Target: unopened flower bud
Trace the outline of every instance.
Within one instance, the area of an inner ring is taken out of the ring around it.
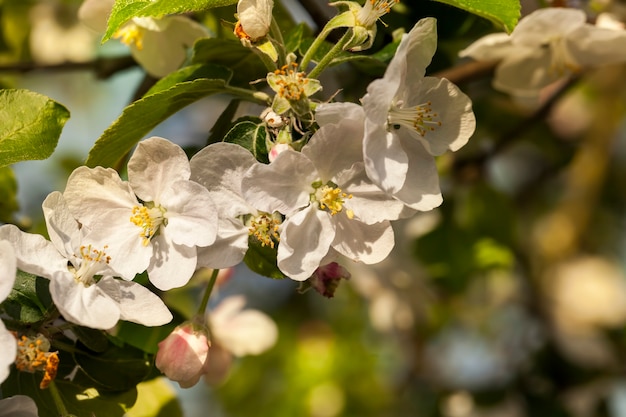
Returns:
[[[285,143],[278,143],[273,146],[268,155],[269,161],[271,162],[281,153],[288,149],[292,149],[293,148],[289,145]]]
[[[158,351],[156,357],[156,367],[171,380],[178,382],[181,388],[188,388],[196,384],[204,372],[204,367],[208,360],[208,356],[210,343],[206,329],[190,322],[187,322],[175,328],[173,332],[166,338],[158,344]]]
[[[309,280],[309,285],[320,294],[328,298],[332,298],[342,278],[348,279],[352,276],[344,267],[335,262],[332,262],[325,265],[318,267]]]

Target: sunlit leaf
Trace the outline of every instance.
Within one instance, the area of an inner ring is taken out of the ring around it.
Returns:
[[[256,120],[246,120],[236,123],[226,135],[223,140],[224,142],[235,143],[249,150],[259,162],[269,163],[266,142],[267,132],[264,124],[260,123],[260,120]]]
[[[474,14],[490,20],[499,26],[503,27],[508,33],[512,32],[520,17],[521,4],[519,0],[435,0],[462,9]]]

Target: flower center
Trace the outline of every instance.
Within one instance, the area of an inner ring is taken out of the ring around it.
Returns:
[[[50,342],[43,335],[39,334],[35,337],[28,337],[24,335],[19,339],[15,333],[17,340],[17,354],[15,362],[16,368],[20,371],[32,373],[36,371],[44,371],[44,376],[40,384],[40,389],[45,389],[56,376],[59,362],[58,356],[58,352],[49,352],[50,348]]]
[[[363,6],[359,11],[356,18],[361,25],[365,27],[369,27],[373,25],[384,15],[390,12],[391,8],[401,0],[367,0]]]
[[[399,101],[391,104],[387,119],[388,126],[398,130],[402,126],[415,131],[421,136],[425,136],[428,131],[434,131],[437,127],[441,126],[441,122],[437,120],[438,114],[432,111],[431,102],[424,103],[413,107],[405,108],[402,107],[403,102]]]
[[[289,101],[296,101],[306,97],[305,88],[309,81],[304,72],[298,72],[293,69],[299,65],[295,62],[290,65],[294,68],[289,68],[289,65],[285,65],[280,69],[275,70],[274,73],[277,77],[276,84],[278,87],[277,94],[281,97],[286,99]]]
[[[77,283],[81,283],[87,287],[95,283],[94,276],[100,273],[109,262],[111,258],[107,256],[105,251],[107,246],[101,251],[94,248],[90,245],[86,246],[80,246],[80,254],[76,255],[76,257],[81,264],[77,267],[73,265],[67,267],[72,272]]]
[[[166,210],[161,206],[154,206],[154,203],[146,203],[146,205],[138,206],[134,206],[132,212],[132,216],[130,217],[130,221],[141,229],[139,235],[142,239],[142,244],[147,247],[152,237],[158,233],[160,227],[168,225],[165,215]]]
[[[345,199],[353,198],[351,194],[344,193],[337,185],[331,182],[322,185],[321,182],[317,182],[312,184],[312,185],[315,190],[310,197],[311,201],[317,201],[320,209],[330,212],[333,216],[344,210]],[[354,216],[353,211],[348,209],[346,212],[347,217],[351,220]]]
[[[145,29],[132,22],[129,22],[119,29],[113,34],[113,38],[118,39],[123,43],[129,46],[135,45],[138,50],[143,50],[143,40]]]
[[[280,214],[276,212],[272,214],[260,212],[257,216],[253,216],[248,219],[245,224],[249,227],[249,235],[255,237],[261,244],[261,246],[269,246],[274,249],[276,243],[280,240],[279,233],[279,227],[282,223],[282,218]]]

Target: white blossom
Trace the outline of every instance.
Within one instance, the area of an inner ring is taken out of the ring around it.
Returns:
[[[50,279],[50,291],[53,301],[65,319],[76,324],[98,329],[110,329],[121,319],[149,326],[156,326],[168,323],[173,317],[160,298],[139,284],[113,278],[115,271],[109,267],[110,258],[106,251],[106,245],[99,247],[91,243],[84,227],[80,228],[78,223],[71,215],[60,192],[53,192],[44,200],[43,209],[50,241],[40,235],[23,232],[13,225],[0,226],[0,238],[11,241],[15,249],[18,267],[24,271]]]
[[[376,184],[412,209],[426,211],[438,206],[442,201],[434,157],[448,150],[456,151],[467,143],[475,128],[475,120],[470,99],[448,80],[432,77],[424,77],[425,69],[430,62],[437,45],[435,18],[427,18],[419,21],[409,33],[404,35],[398,48],[383,77],[370,83],[362,102],[365,118],[365,129],[363,145],[363,155],[367,174]]]
[[[264,37],[268,34],[271,25],[273,4],[273,0],[238,0],[237,9],[238,24],[243,32],[242,36],[246,36],[252,43]]]
[[[186,285],[197,266],[197,246],[203,247],[211,245],[216,240],[217,226],[217,216],[214,205],[206,188],[190,180],[190,167],[186,154],[179,146],[163,138],[153,137],[140,143],[128,163],[128,182],[123,181],[114,169],[80,167],[70,175],[64,194],[71,211],[81,223],[90,229],[92,238],[108,244],[112,267],[126,279],[133,279],[136,274],[147,270],[151,282],[159,289],[165,290]]]
[[[586,22],[586,15],[582,10],[563,8],[547,8],[537,10],[521,19],[519,23],[510,36],[503,34],[491,34],[478,40],[460,52],[460,56],[473,58],[480,61],[499,60],[495,73],[493,84],[496,89],[518,96],[537,96],[541,88],[570,75],[578,73],[583,69],[626,61],[626,32],[595,26]]]
[[[276,211],[286,216],[280,230],[280,241],[277,254],[277,265],[284,274],[295,280],[302,281],[310,277],[331,248],[353,260],[370,264],[378,262],[385,258],[393,247],[393,233],[389,221],[397,219],[403,209],[403,204],[389,197],[367,178],[362,161],[363,123],[348,118],[336,123],[324,125],[313,136],[300,152],[285,149],[270,165],[258,164],[251,167],[243,178],[242,191],[247,201],[261,210],[272,213]]]
[[[0,400],[0,417],[38,417],[38,411],[37,406],[33,399],[24,395],[16,395],[14,396],[5,398]],[[7,351],[2,350],[4,355]]]
[[[16,275],[17,263],[13,247],[10,242],[4,240],[0,240],[0,303],[4,301],[9,295],[14,285]],[[0,352],[3,352],[0,356],[0,383],[4,381],[9,375],[9,367],[15,360],[17,349],[17,345],[15,337],[7,330],[3,322],[0,319]],[[1,234],[0,239],[4,239]]]

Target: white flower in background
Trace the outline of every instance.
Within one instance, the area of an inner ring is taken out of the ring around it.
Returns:
[[[437,46],[436,23],[435,18],[426,18],[419,21],[408,34],[404,34],[394,57],[387,68],[383,78],[373,81],[368,87],[362,103],[365,114],[365,131],[363,145],[363,154],[367,175],[381,188],[413,209],[425,211],[438,206],[442,202],[438,180],[438,175],[433,156],[439,155],[448,150],[456,151],[467,143],[475,128],[475,120],[470,99],[448,80],[432,77],[424,77],[425,69],[429,64]]]
[[[14,285],[17,267],[17,263],[13,247],[8,241],[0,240],[0,303],[4,301],[10,293]],[[0,383],[4,381],[9,375],[9,367],[15,360],[17,349],[17,342],[15,338],[6,328],[3,322],[0,319],[0,350],[2,353],[0,356]],[[0,239],[4,239],[1,234]]]
[[[179,146],[163,138],[153,137],[139,143],[128,164],[128,182],[123,182],[114,169],[78,167],[70,176],[64,194],[71,211],[78,221],[90,230],[91,239],[108,244],[107,252],[111,257],[111,265],[124,279],[133,279],[136,274],[147,270],[151,282],[159,289],[166,290],[185,285],[194,273],[197,263],[197,246],[203,247],[211,245],[216,238],[218,220],[214,205],[208,192],[202,185],[189,180],[191,172],[187,156]]]
[[[270,165],[258,164],[251,167],[243,178],[242,190],[246,200],[263,211],[271,213],[276,211],[286,215],[280,233],[280,242],[278,246],[277,265],[284,274],[295,280],[302,281],[310,277],[320,264],[331,248],[351,259],[369,264],[379,262],[387,256],[394,244],[393,232],[388,220],[396,220],[404,208],[402,203],[389,197],[367,178],[362,161],[363,123],[349,119],[345,119],[340,122],[322,126],[300,152],[285,149]]]
[[[539,94],[540,89],[558,80],[576,73],[584,69],[626,61],[626,32],[595,26],[586,22],[586,14],[581,10],[562,8],[547,8],[537,10],[521,19],[519,23],[510,36],[503,34],[492,34],[480,39],[460,52],[460,56],[481,60],[501,60],[496,68],[493,84],[496,89],[518,96],[535,96]]]
[[[37,406],[33,399],[24,395],[16,395],[14,396],[5,398],[0,400],[0,417],[38,417],[38,411]],[[6,351],[2,350],[4,354]]]
[[[398,0],[366,0],[362,7],[358,2],[350,1],[337,1],[329,5],[344,5],[348,7],[347,11],[338,15],[329,22],[328,26],[333,28],[340,27],[352,27],[354,35],[346,47],[353,51],[360,51],[368,49],[372,46],[377,32],[377,22],[381,17],[390,12],[391,8],[400,1]]]
[[[209,33],[205,27],[189,18],[182,16],[165,16],[161,18],[145,17],[136,17],[131,19],[119,28],[113,36],[129,47],[134,58],[151,76],[162,77],[179,68],[183,63],[187,56],[186,50],[199,38],[207,37]],[[79,10],[79,18],[88,26],[100,32],[105,32],[107,25],[107,20],[115,1],[107,0],[86,0]]]
[[[263,38],[268,34],[271,25],[273,4],[273,0],[239,0],[237,7],[237,13],[238,21],[235,28],[235,34],[241,39],[245,39],[254,42]]]
[[[278,335],[278,328],[274,321],[264,313],[255,309],[244,309],[246,298],[242,295],[226,297],[213,309],[209,312],[208,317],[212,343],[220,346],[232,355],[239,357],[250,355],[259,355],[273,346],[276,342]]]
[[[241,189],[242,178],[247,170],[252,166],[258,163],[252,154],[241,146],[234,144],[221,142],[207,146],[192,157],[190,162],[191,168],[191,179],[205,186],[208,190],[217,208],[219,215],[219,235],[215,243],[207,247],[198,249],[198,265],[220,269],[233,266],[241,262],[248,248],[248,242],[249,236],[253,236],[264,245],[274,246],[278,235],[277,230],[282,220],[279,216],[260,212],[244,199]]]
[[[15,249],[18,267],[23,271],[50,279],[50,293],[55,304],[65,319],[76,324],[98,329],[110,329],[121,319],[149,326],[156,326],[168,323],[172,318],[171,314],[160,298],[139,284],[112,278],[115,273],[109,266],[110,259],[106,252],[107,246],[97,247],[91,243],[85,231],[71,215],[60,192],[53,192],[45,200],[42,205],[50,241],[37,234],[24,233],[13,225],[0,226],[0,238],[11,241]]]

